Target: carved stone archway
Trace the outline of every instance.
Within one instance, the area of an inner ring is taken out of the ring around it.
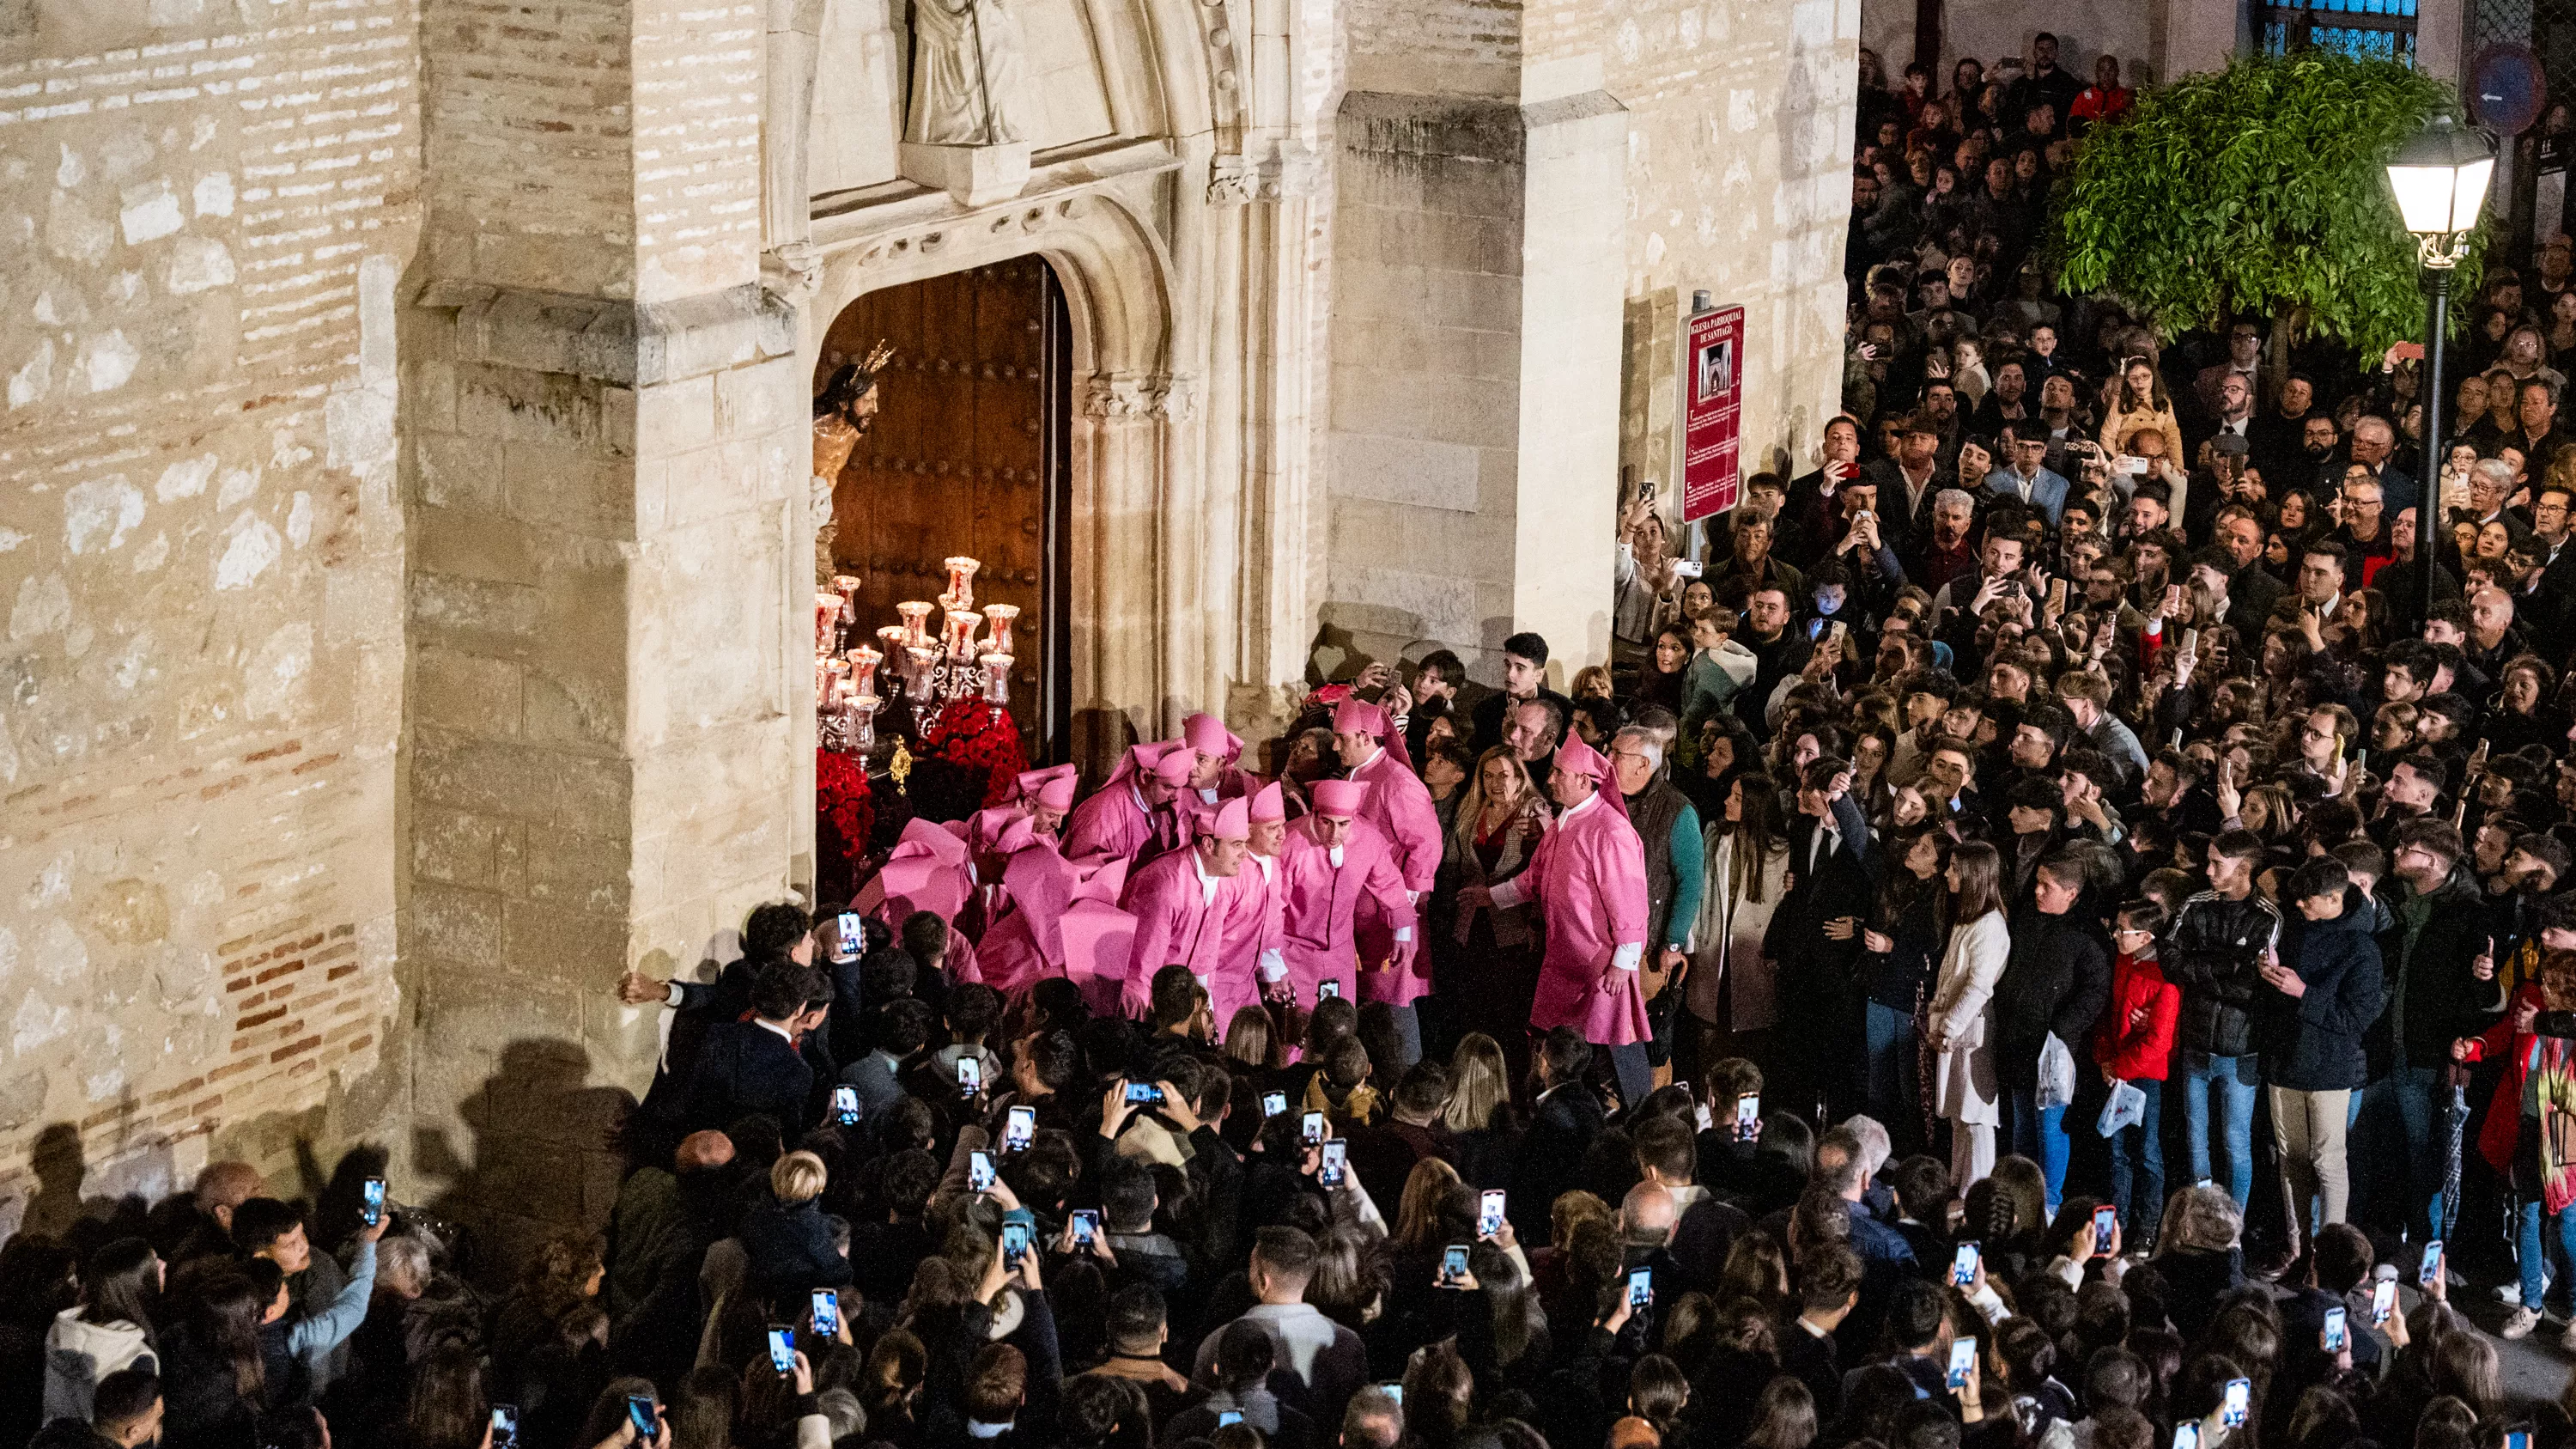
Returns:
[[[834,226],[838,218],[817,219],[820,272],[806,311],[803,365],[812,374],[830,321],[860,295],[1035,253],[1050,263],[1064,288],[1073,331],[1069,514],[1071,690],[1074,756],[1089,769],[1104,766],[1128,741],[1169,731],[1204,698],[1195,680],[1208,635],[1200,576],[1207,514],[1200,470],[1182,467],[1198,425],[1193,380],[1171,366],[1174,319],[1170,259],[1124,196],[1107,188],[1014,203],[971,214],[879,231]]]

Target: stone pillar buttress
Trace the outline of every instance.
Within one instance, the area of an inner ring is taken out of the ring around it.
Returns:
[[[792,791],[810,735],[809,413],[792,306],[759,285],[763,3],[741,0],[684,10],[671,0],[611,0],[550,10],[551,26],[486,27],[463,4],[429,0],[429,259],[412,280],[401,400],[411,534],[405,960],[417,1037],[413,1089],[421,1121],[458,1123],[415,1155],[508,1261],[550,1231],[603,1222],[620,1168],[605,1134],[654,1067],[659,1009],[621,1007],[613,992],[624,971],[691,976],[734,954],[733,933],[750,905],[787,895],[798,855]],[[511,142],[530,126],[570,140],[538,150]]]

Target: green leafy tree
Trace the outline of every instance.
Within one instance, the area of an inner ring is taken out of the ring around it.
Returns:
[[[2223,71],[2191,75],[2141,94],[2129,118],[2091,131],[2056,201],[2051,248],[2065,288],[2112,293],[2166,335],[2248,313],[2273,319],[2272,366],[2286,366],[2287,344],[2298,326],[2339,339],[2374,363],[2393,343],[2420,338],[2425,313],[2415,243],[2401,225],[2382,167],[2397,146],[2437,113],[2459,114],[2452,87],[2393,62],[2309,50],[2289,56],[2240,56]],[[2473,248],[2456,278],[2460,289],[2475,288],[2478,251]]]

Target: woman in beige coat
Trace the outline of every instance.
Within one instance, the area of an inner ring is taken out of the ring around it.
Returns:
[[[2164,434],[2165,459],[2178,469],[2190,466],[2178,419],[2160,374],[2147,358],[2138,357],[2127,360],[2112,401],[2106,406],[2098,440],[2106,455],[2116,458],[2128,453],[2127,441],[2140,430],[2154,429]]]
[[[1994,1164],[1999,1092],[1990,1016],[1991,997],[2006,965],[2010,942],[2000,891],[2000,862],[1995,848],[1981,841],[1959,845],[1948,869],[1951,929],[1928,1012],[1930,1042],[1935,1054],[1933,1111],[1953,1122],[1952,1177],[1959,1191],[1991,1173]]]
[[[1766,774],[1746,773],[1731,783],[1721,819],[1710,822],[1704,834],[1705,887],[1695,933],[1696,953],[1685,987],[1684,1006],[1700,1039],[1702,1063],[1718,1059],[1717,1043],[1727,1035],[1764,1031],[1776,1024],[1775,975],[1762,953],[1764,935],[1785,891],[1789,853],[1777,788]]]

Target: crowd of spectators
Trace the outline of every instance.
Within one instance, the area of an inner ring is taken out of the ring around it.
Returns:
[[[229,1161],[161,1204],[0,1246],[0,1442],[56,1449],[1259,1449],[2253,1449],[2567,1449],[2570,1404],[2509,1399],[2495,1342],[2453,1299],[2528,1337],[2576,1275],[2576,902],[2566,890],[2576,806],[2565,676],[2576,439],[2554,421],[2576,317],[2567,242],[2486,272],[2454,374],[2431,380],[2253,317],[2166,338],[2101,297],[2062,295],[2041,264],[2050,183],[2134,98],[2107,56],[2081,84],[2043,34],[2028,57],[1888,79],[1863,55],[1844,400],[1806,473],[1751,475],[1733,512],[1680,531],[1647,490],[1624,504],[1612,657],[1573,670],[1535,633],[1513,633],[1487,686],[1448,650],[1359,669],[1266,745],[1268,825],[1315,816],[1334,872],[1377,837],[1335,780],[1391,756],[1431,801],[1437,877],[1377,886],[1403,965],[1330,935],[1356,999],[1281,974],[1224,982],[1172,955],[1137,959],[1116,1009],[1059,970],[996,986],[977,926],[1034,909],[1015,870],[940,911],[760,906],[715,979],[620,983],[627,1004],[670,1014],[661,1070],[623,1130],[627,1165],[599,1237],[554,1237],[498,1284],[500,1248],[411,1205],[304,1207]],[[1534,1020],[1564,899],[1524,889],[1598,786],[1645,912],[1602,941],[1601,991],[1636,992],[1642,1026]],[[1164,778],[1133,775],[1133,861],[1198,849],[1192,912],[1282,858],[1217,727]],[[1082,832],[1041,776],[996,822],[1022,850]],[[2424,387],[2456,397],[2449,437],[2422,437]],[[1373,989],[1420,956],[1421,996]]]

